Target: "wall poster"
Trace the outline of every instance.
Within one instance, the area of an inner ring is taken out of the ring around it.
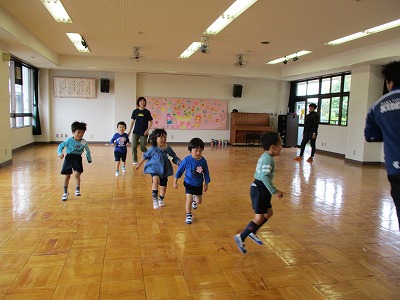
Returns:
[[[151,112],[153,119],[153,128],[201,130],[226,130],[228,122],[227,104],[227,100],[192,98],[160,97],[154,97],[146,96],[147,104],[146,108]]]

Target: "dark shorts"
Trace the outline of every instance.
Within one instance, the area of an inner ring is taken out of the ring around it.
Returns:
[[[82,155],[70,154],[66,154],[65,159],[64,157],[64,162],[62,167],[61,174],[65,175],[69,175],[73,173],[73,171],[80,172],[78,173],[83,173]]]
[[[160,177],[160,181],[159,185],[162,186],[167,186],[168,179],[167,177],[163,178]],[[154,173],[150,173],[150,174],[152,177],[156,176],[160,176]]]
[[[120,161],[121,159],[123,163],[124,162],[126,161],[126,157],[127,153],[123,153],[118,151],[114,151],[114,157],[116,162]]]
[[[193,195],[200,196],[203,194],[203,185],[199,186],[193,186],[184,182],[185,190],[185,194],[189,194]]]
[[[250,190],[250,195],[252,203],[252,206],[254,210],[255,214],[263,214],[267,213],[267,209],[272,208],[271,201],[272,196],[262,181],[256,179],[251,185]]]

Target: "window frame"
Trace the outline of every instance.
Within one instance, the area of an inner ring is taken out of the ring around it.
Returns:
[[[316,98],[318,107],[317,111],[319,114],[321,120],[327,118],[321,118],[322,103],[329,99],[328,121],[320,121],[320,124],[335,126],[348,126],[348,117],[350,98],[350,87],[348,87],[348,91],[344,91],[345,85],[345,79],[349,79],[351,85],[351,72],[343,72],[343,73],[327,75],[318,77],[309,78],[291,82],[291,90],[293,93],[290,98],[289,105],[294,107],[297,102],[305,101],[307,108],[309,103],[308,99],[312,98]],[[307,94],[308,90],[309,90],[308,85],[311,81],[314,85],[316,80],[318,80],[319,85],[317,94]],[[332,92],[332,80],[338,77],[341,79],[339,91],[337,92]],[[333,114],[333,110],[332,106],[334,98],[339,98],[339,108],[337,118]],[[329,93],[322,93],[322,84],[324,80],[326,85],[326,79],[330,79],[330,84]],[[301,89],[306,91],[306,95],[298,95],[298,86],[301,86]]]
[[[34,67],[21,61],[16,58],[12,56],[9,62],[9,86],[10,120],[10,127],[14,129],[29,127],[33,127],[33,104],[34,90],[33,86],[34,74]],[[16,91],[16,85],[21,85],[21,98],[22,104],[20,109],[17,109],[18,105],[17,104],[18,101]],[[27,77],[27,81],[24,77],[24,72],[28,72]],[[20,66],[20,74],[15,70]],[[22,126],[19,122],[18,118],[22,118]]]

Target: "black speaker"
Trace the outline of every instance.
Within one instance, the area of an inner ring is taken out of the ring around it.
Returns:
[[[242,94],[242,85],[240,84],[234,84],[233,87],[233,97],[238,98],[240,98]]]
[[[102,78],[100,80],[100,88],[102,93],[109,93],[110,83],[110,79]]]

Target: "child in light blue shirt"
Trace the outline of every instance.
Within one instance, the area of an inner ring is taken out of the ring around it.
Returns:
[[[66,201],[69,195],[68,192],[68,186],[71,174],[74,174],[76,185],[75,196],[81,196],[80,191],[80,176],[83,171],[82,154],[86,149],[87,162],[91,163],[92,161],[90,150],[86,140],[82,139],[87,128],[85,123],[78,122],[74,122],[71,126],[72,136],[63,142],[58,146],[57,152],[60,159],[63,159],[64,157],[63,149],[66,148],[66,154],[64,162],[62,167],[61,174],[65,175],[64,180],[64,192],[62,196],[62,201]]]

